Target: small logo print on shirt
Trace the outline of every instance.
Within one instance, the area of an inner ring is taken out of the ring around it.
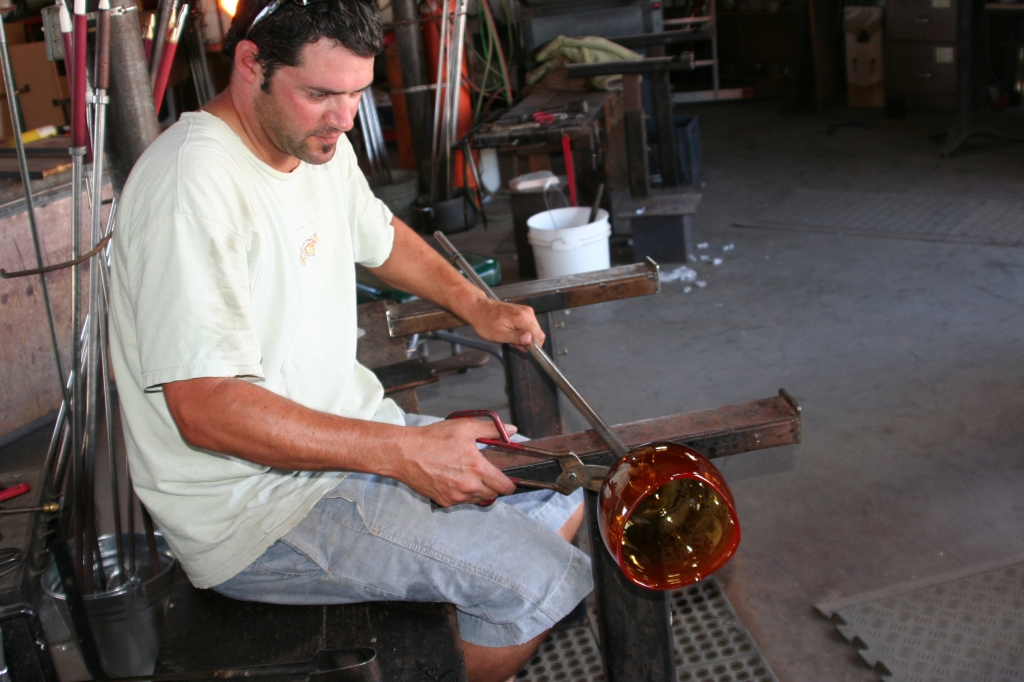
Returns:
[[[315,233],[313,236],[303,242],[299,256],[299,261],[301,265],[305,265],[308,259],[312,258],[316,255],[317,243],[317,236]]]

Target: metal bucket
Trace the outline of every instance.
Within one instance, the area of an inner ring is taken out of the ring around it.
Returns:
[[[423,196],[414,208],[419,214],[421,222],[420,229],[425,234],[429,234],[439,230],[446,234],[452,234],[466,231],[474,227],[477,222],[477,212],[473,204],[466,196],[464,188],[457,188],[452,199],[439,201],[428,205],[423,205]]]
[[[157,575],[152,571],[145,535],[137,532],[134,537],[136,554],[136,578],[114,590],[84,596],[85,605],[104,671],[112,677],[147,675],[153,672],[159,646],[160,634],[173,580],[176,562],[162,536],[155,534],[160,565]],[[41,578],[42,589],[50,598],[69,633],[74,632],[67,603],[56,566],[52,561]],[[115,536],[111,534],[98,538],[103,572],[109,584],[116,584],[120,572],[117,562]],[[126,533],[123,537],[126,554],[129,540]]]

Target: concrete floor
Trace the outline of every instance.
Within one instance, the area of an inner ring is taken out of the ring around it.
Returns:
[[[684,294],[682,283],[666,283],[661,295],[573,310],[557,334],[556,347],[570,350],[559,364],[610,423],[616,423],[770,397],[784,386],[802,403],[804,444],[717,460],[736,496],[744,532],[740,551],[717,576],[779,679],[785,682],[869,681],[879,678],[812,608],[814,604],[1024,552],[1024,353],[1024,249],[733,228],[732,221],[753,218],[795,187],[1018,199],[1024,189],[1023,147],[977,144],[951,160],[941,160],[929,135],[946,127],[950,118],[916,116],[892,122],[873,112],[841,110],[827,117],[783,115],[778,102],[745,102],[699,108],[703,132],[704,198],[696,218],[696,234],[726,261],[719,267],[696,265],[708,287]],[[491,365],[419,390],[423,412],[435,414],[476,406],[507,412],[501,367]],[[461,248],[489,253],[509,234],[508,221],[453,238]],[[46,446],[46,434],[5,449],[4,457]],[[828,125],[853,119],[870,124],[827,133]],[[586,428],[581,418],[565,407],[571,431]],[[515,263],[503,253],[506,281],[513,279]],[[996,122],[1022,126],[1007,113]]]
[[[555,344],[570,351],[558,362],[609,422],[616,423],[769,397],[785,386],[803,405],[803,444],[717,460],[736,497],[744,533],[739,553],[717,576],[780,681],[878,680],[829,622],[814,614],[812,605],[1024,552],[1024,253],[1022,249],[736,228],[732,221],[753,218],[795,187],[1019,200],[1024,189],[1023,147],[977,143],[949,161],[927,137],[948,125],[949,118],[917,116],[892,122],[873,112],[841,110],[828,117],[783,115],[775,102],[749,102],[701,108],[705,194],[696,219],[697,237],[726,260],[720,267],[696,266],[708,286],[685,294],[681,283],[666,283],[660,295],[572,310]],[[501,370],[495,365],[421,389],[422,411],[439,415],[456,408],[505,406]],[[460,234],[457,245],[485,251],[505,232]],[[855,119],[870,125],[827,132],[828,125]],[[1008,113],[995,121],[1006,127],[1024,124]],[[572,430],[586,428],[582,420],[566,408]]]

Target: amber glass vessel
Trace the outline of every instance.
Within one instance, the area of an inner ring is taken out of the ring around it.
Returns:
[[[600,496],[599,526],[606,546],[631,582],[650,589],[674,589],[698,581],[722,567],[736,551],[740,541],[740,529],[731,492],[718,469],[700,453],[688,447],[670,443],[652,443],[632,450],[610,469]]]

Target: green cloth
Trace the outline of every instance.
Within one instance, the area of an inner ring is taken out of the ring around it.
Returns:
[[[592,36],[573,38],[559,36],[542,48],[535,58],[539,65],[526,74],[527,85],[532,85],[540,80],[548,73],[562,66],[565,61],[576,63],[586,63],[643,59],[642,55],[602,37]],[[591,82],[595,88],[603,90],[618,89],[621,85],[613,87],[609,84],[622,78],[620,74],[592,77]]]

